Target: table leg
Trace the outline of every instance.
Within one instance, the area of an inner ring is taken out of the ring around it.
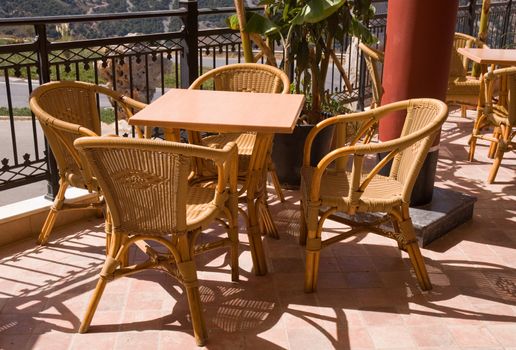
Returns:
[[[181,142],[180,133],[180,129],[174,129],[164,128],[164,134],[165,140],[169,141],[180,142]]]
[[[279,234],[276,226],[272,218],[267,201],[267,197],[268,196],[264,195],[259,198],[257,205],[258,205],[259,219],[260,232],[273,238],[279,239]]]
[[[267,274],[267,268],[265,256],[263,248],[262,239],[261,233],[259,227],[259,223],[258,208],[256,204],[257,200],[253,199],[248,193],[247,201],[248,219],[248,225],[247,229],[250,248],[254,269],[256,275],[263,275]]]
[[[478,102],[477,107],[477,115],[475,119],[473,130],[469,142],[469,147],[470,145],[468,160],[473,162],[476,145],[476,139],[477,135],[480,130],[477,126],[481,124],[481,119],[483,115],[485,102],[485,91],[484,80],[487,69],[486,65],[481,65],[480,84],[480,90]],[[494,70],[494,65],[490,68]]]
[[[267,269],[264,251],[263,252],[262,233],[268,234],[276,238],[279,237],[278,233],[266,202],[266,181],[268,153],[272,144],[273,134],[264,134],[258,133],[256,137],[255,143],[248,170],[249,174],[246,183],[247,208],[248,212],[248,232],[251,252],[253,259],[253,263],[256,275],[263,275],[267,273]]]

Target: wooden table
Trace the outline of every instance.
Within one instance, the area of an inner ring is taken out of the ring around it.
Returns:
[[[481,64],[484,68],[488,65],[501,65],[505,66],[516,65],[516,49],[499,49],[477,48],[459,48],[458,51],[459,53],[475,62]]]
[[[459,53],[477,63],[481,65],[481,77],[480,94],[477,107],[477,122],[478,122],[484,106],[483,100],[485,93],[485,89],[483,76],[485,75],[488,69],[488,65],[490,70],[494,70],[496,66],[512,66],[516,65],[516,49],[500,49],[478,48],[458,48]],[[502,81],[502,85],[507,82]]]
[[[509,66],[516,65],[516,49],[500,49],[478,48],[458,48],[459,53],[477,63],[481,65],[481,78],[480,95],[478,100],[477,113],[478,115],[477,120],[481,113],[483,106],[483,99],[485,91],[483,75],[487,72],[488,66],[493,71],[496,65],[503,66]]]
[[[129,124],[133,125],[161,127],[165,129],[165,136],[168,140],[179,141],[179,129],[210,132],[256,132],[256,141],[251,158],[255,159],[254,164],[250,164],[249,175],[245,185],[247,204],[247,231],[249,236],[251,253],[256,274],[261,275],[266,274],[267,270],[262,244],[260,226],[262,219],[274,225],[264,198],[267,166],[267,154],[271,147],[274,133],[292,133],[305,101],[304,95],[296,95],[198,90],[172,89],[130,118]]]
[[[489,70],[494,70],[496,65],[501,66],[512,66],[516,65],[516,49],[500,49],[478,48],[459,48],[458,52],[468,58],[481,65],[481,79],[480,94],[477,107],[477,115],[473,129],[476,130],[482,128],[485,117],[482,117],[485,97],[485,89],[483,76],[486,74],[488,65],[490,66]],[[488,158],[495,158],[496,142],[492,142],[488,154]],[[474,143],[470,143],[470,147],[469,160],[473,160],[474,148]],[[493,181],[495,174],[490,173],[488,181]],[[506,100],[501,97],[497,103],[505,104]],[[507,84],[506,80],[502,79],[501,84],[503,86]],[[493,135],[498,132],[497,128],[494,129]],[[473,142],[473,137],[472,137],[470,142]]]

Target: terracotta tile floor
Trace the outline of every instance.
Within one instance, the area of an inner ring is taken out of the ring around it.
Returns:
[[[388,348],[411,349],[516,349],[516,153],[507,154],[495,184],[486,186],[485,181],[489,168],[485,146],[478,146],[477,162],[467,163],[467,141],[472,121],[451,116],[442,133],[441,157],[438,166],[437,185],[477,196],[474,218],[423,249],[434,287],[431,292],[420,292],[405,253],[401,253],[392,241],[373,235],[354,238],[336,245],[323,252],[317,293],[306,294],[302,291],[304,251],[297,243],[298,225],[297,192],[287,192],[288,201],[282,205],[271,196],[270,206],[281,233],[281,240],[264,239],[270,274],[257,278],[253,273],[245,233],[241,233],[240,283],[231,283],[226,252],[216,251],[198,259],[201,291],[209,335],[208,349],[377,349]],[[195,349],[184,292],[181,287],[164,273],[150,271],[109,283],[87,335],[76,333],[102,264],[104,236],[102,220],[93,219],[58,229],[48,247],[36,247],[33,241],[25,241],[0,249],[0,349]],[[220,233],[216,228],[210,234]]]

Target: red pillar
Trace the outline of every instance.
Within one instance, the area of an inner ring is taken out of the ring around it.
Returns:
[[[458,0],[388,0],[388,9],[383,78],[384,93],[381,105],[410,98],[425,97],[437,98],[444,101],[446,94],[450,60],[458,6]],[[434,182],[435,170],[437,162],[438,147],[433,147],[427,158],[414,188],[412,199],[412,205],[421,205],[431,201]],[[405,117],[404,113],[394,113],[380,121],[379,136],[381,141],[386,141],[399,137]],[[435,145],[439,143],[438,136]]]

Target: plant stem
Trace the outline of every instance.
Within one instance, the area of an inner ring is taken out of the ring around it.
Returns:
[[[240,32],[242,41],[242,45],[244,54],[244,59],[246,63],[250,63],[254,62],[249,34],[245,30],[246,22],[245,15],[244,0],[234,0],[236,10],[239,23]]]

